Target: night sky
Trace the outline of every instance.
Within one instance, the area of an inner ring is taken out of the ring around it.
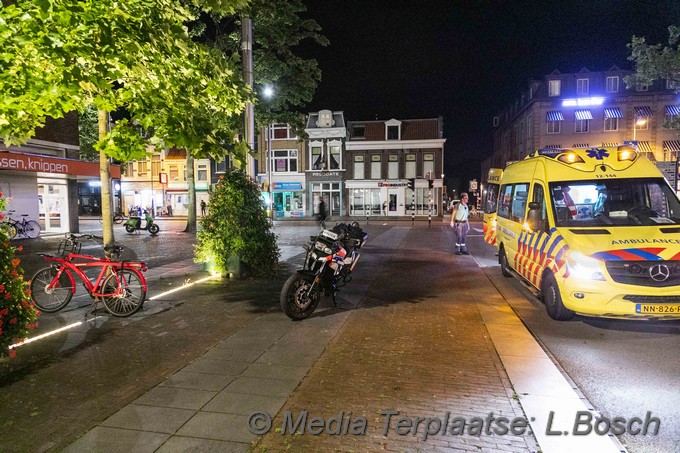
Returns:
[[[468,179],[480,177],[480,162],[492,153],[492,117],[527,89],[529,79],[539,79],[556,69],[564,73],[579,71],[583,66],[592,71],[604,71],[615,65],[623,69],[632,69],[627,46],[633,35],[644,36],[648,43],[668,45],[668,25],[680,25],[680,0],[590,1],[532,1],[346,0],[337,1],[307,0],[307,17],[315,19],[331,43],[326,47],[315,46],[309,55],[317,59],[323,72],[321,82],[307,111],[327,109],[344,111],[346,120],[403,119],[443,116],[446,145],[445,174],[467,184]]]

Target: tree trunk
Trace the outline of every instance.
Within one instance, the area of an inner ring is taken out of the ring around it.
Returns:
[[[113,246],[115,239],[113,229],[113,221],[111,193],[110,162],[108,156],[101,150],[99,154],[100,170],[101,192],[102,226],[103,224],[103,240],[105,246]],[[99,139],[103,138],[107,134],[108,118],[108,113],[99,109],[98,114],[98,121]],[[111,253],[105,251],[105,256],[110,257]]]
[[[187,221],[187,225],[184,232],[192,233],[196,233],[197,229],[196,214],[196,201],[195,186],[194,163],[194,157],[188,150],[187,152],[186,165],[189,202]]]

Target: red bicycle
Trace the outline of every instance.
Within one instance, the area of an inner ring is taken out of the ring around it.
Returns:
[[[147,284],[142,272],[147,270],[145,262],[120,261],[80,254],[81,244],[79,240],[83,238],[93,239],[98,237],[89,234],[77,235],[68,232],[65,239],[60,242],[58,256],[40,253],[45,259],[55,263],[34,273],[30,285],[32,301],[44,312],[51,313],[61,310],[69,303],[76,291],[75,275],[80,278],[89,294],[93,299],[93,305],[101,300],[107,311],[116,317],[127,317],[141,309],[146,296]],[[93,282],[84,272],[84,268],[101,267],[97,278]],[[117,259],[123,251],[123,246],[116,245],[104,248]]]

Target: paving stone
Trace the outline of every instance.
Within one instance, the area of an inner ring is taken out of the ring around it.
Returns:
[[[243,415],[226,414],[210,412],[198,412],[176,433],[181,436],[246,443],[250,443],[258,437],[251,433],[247,430],[247,416]]]
[[[217,392],[191,389],[157,386],[133,402],[136,404],[197,410],[201,408],[217,394]]]
[[[236,393],[225,390],[214,397],[208,404],[203,407],[202,411],[249,415],[255,412],[266,412],[272,416],[276,414],[286,401],[286,397],[257,395],[252,394]]]
[[[155,453],[182,453],[186,452],[197,453],[245,453],[249,451],[250,445],[245,443],[230,442],[186,437],[176,436],[171,436]]]
[[[181,371],[176,373],[161,383],[160,386],[175,387],[211,391],[219,391],[226,387],[233,379],[233,376],[191,372]]]
[[[245,376],[237,378],[224,389],[229,392],[257,395],[269,396],[288,397],[297,386],[299,381],[297,380],[267,379]]]
[[[165,434],[107,427],[100,426],[93,429],[75,442],[63,450],[63,452],[70,453],[81,453],[99,452],[122,453],[136,452],[140,453],[153,452],[168,439],[169,435]]]
[[[197,373],[219,374],[229,376],[237,376],[243,372],[250,364],[246,362],[223,361],[211,360],[201,357],[196,360],[181,370],[181,371]]]
[[[167,433],[173,433],[188,420],[193,416],[195,412],[191,410],[130,404],[120,410],[100,424],[104,426],[134,430]]]
[[[254,363],[244,369],[242,375],[247,376],[271,379],[300,380],[307,374],[309,368],[301,366],[291,366],[266,363]]]

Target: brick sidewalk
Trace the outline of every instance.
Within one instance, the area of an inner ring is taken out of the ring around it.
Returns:
[[[388,262],[384,262],[376,281],[391,281],[390,285],[374,286],[369,290],[360,310],[354,312],[274,420],[273,427],[283,427],[282,414],[290,410],[294,421],[304,409],[310,415],[328,419],[343,412],[346,417],[365,417],[367,421],[366,435],[284,435],[272,431],[261,439],[255,450],[328,451],[537,451],[536,442],[530,433],[524,437],[484,435],[479,436],[439,434],[422,441],[424,427],[417,430],[417,435],[398,435],[394,430],[395,420],[387,436],[382,435],[386,418],[380,411],[400,411],[398,416],[444,418],[448,411],[452,417],[485,417],[490,413],[510,419],[524,415],[512,392],[508,379],[471,295],[472,289],[489,282],[471,257],[452,257],[449,239],[438,229],[412,229],[405,240]]]

